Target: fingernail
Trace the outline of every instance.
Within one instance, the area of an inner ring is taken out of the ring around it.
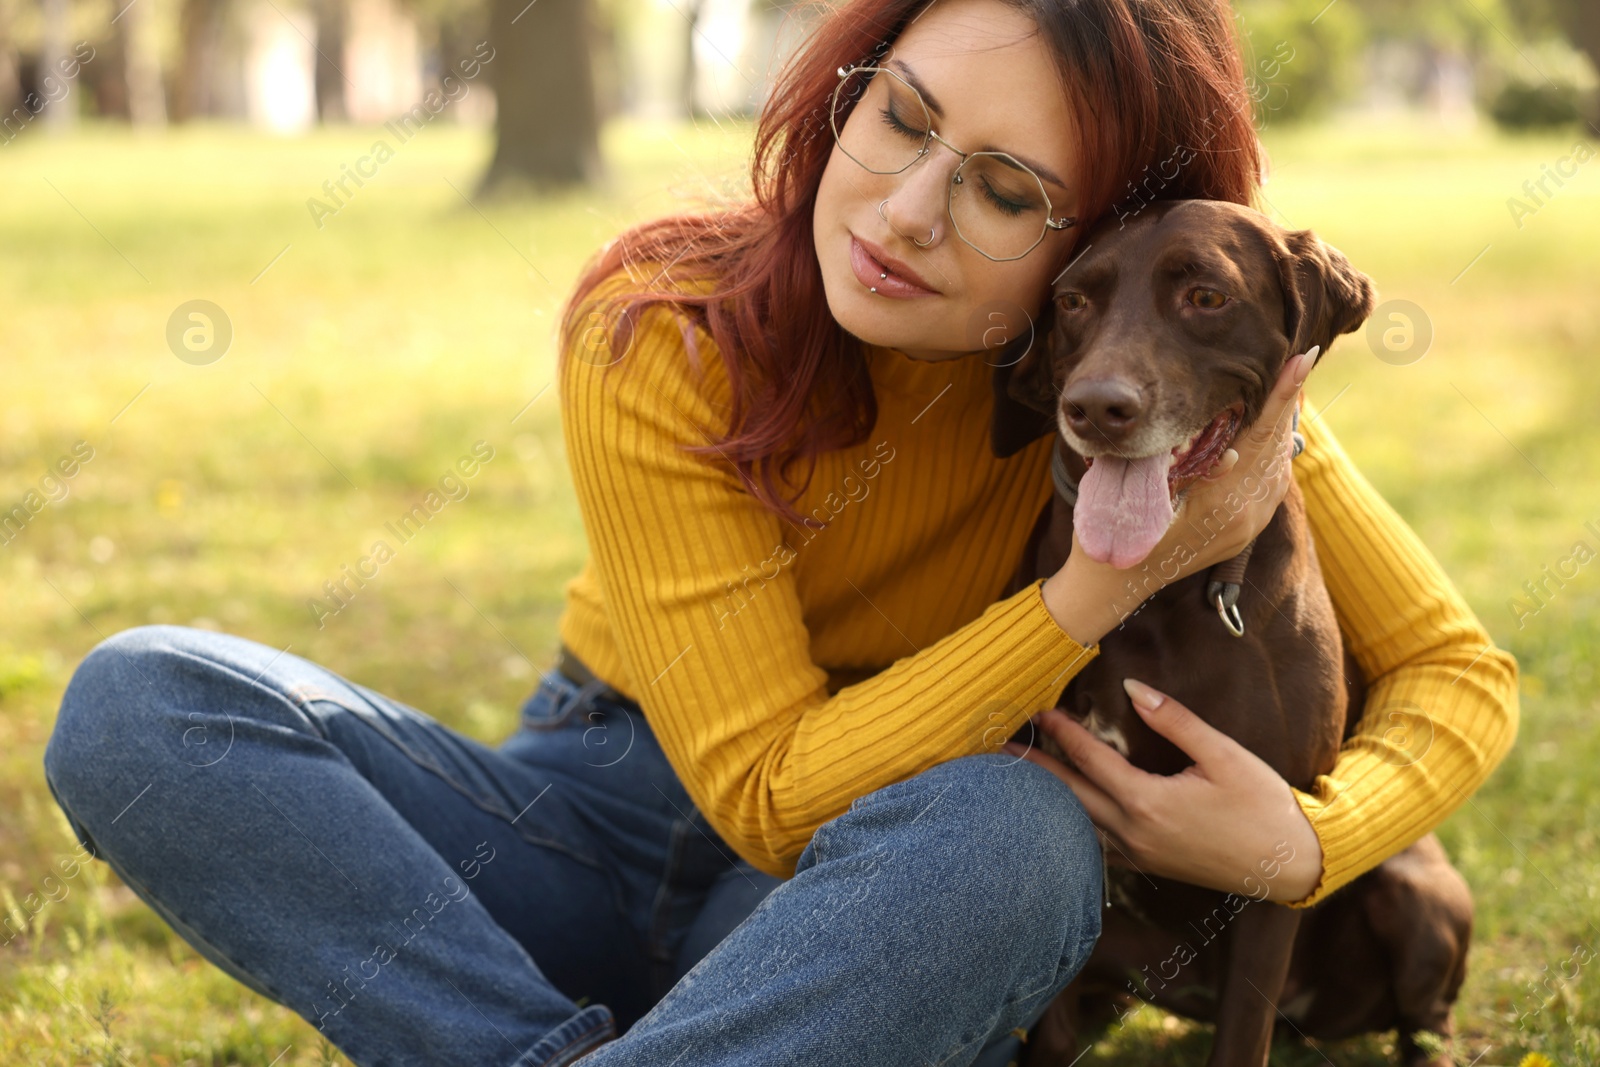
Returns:
[[[1299,364],[1294,372],[1294,380],[1297,386],[1304,382],[1313,368],[1320,354],[1320,345],[1315,345],[1302,356]]]
[[[1165,696],[1153,688],[1133,678],[1125,678],[1122,685],[1136,708],[1145,712],[1153,711],[1165,701]]]
[[[1025,752],[1024,747],[1018,743],[1008,741],[1002,745],[1005,751],[1015,756],[1022,756]]]

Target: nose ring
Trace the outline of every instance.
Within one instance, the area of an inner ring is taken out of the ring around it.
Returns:
[[[912,243],[920,248],[925,248],[932,244],[935,238],[935,228],[930,226],[930,236],[926,242],[919,242],[912,238]],[[887,197],[877,205],[877,211],[881,218],[887,223],[889,222],[885,213],[885,206],[888,201]]]

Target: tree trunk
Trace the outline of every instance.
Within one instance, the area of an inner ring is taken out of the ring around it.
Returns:
[[[155,28],[149,21],[150,5],[136,3],[124,8],[118,19],[123,40],[123,69],[130,122],[136,126],[163,126],[168,121]]]
[[[323,124],[342,122],[347,117],[344,76],[342,72],[347,18],[345,0],[319,0],[312,5],[317,25],[317,56],[315,60],[314,89],[318,119]]]
[[[688,0],[685,15],[685,22],[681,92],[683,113],[686,118],[694,119],[700,115],[698,104],[698,67],[695,48],[695,38],[701,11],[701,0]]]
[[[1571,0],[1566,6],[1561,19],[1573,44],[1588,56],[1596,71],[1600,73],[1600,6],[1592,0]]]
[[[177,31],[182,54],[174,72],[171,117],[176,121],[185,121],[209,115],[212,110],[211,80],[214,75],[219,12],[216,0],[182,0]]]
[[[55,85],[63,80],[57,63],[66,56],[70,48],[68,38],[70,14],[68,0],[43,0],[43,36],[37,81],[42,85]],[[44,107],[43,119],[45,127],[53,132],[59,132],[75,125],[78,103],[73,92],[70,88],[67,93]]]
[[[1566,7],[1562,20],[1573,44],[1587,55],[1596,71],[1600,73],[1600,4],[1593,0],[1570,0]],[[1584,116],[1585,125],[1594,133],[1600,136],[1600,92],[1593,94],[1589,103],[1589,113]]]
[[[479,186],[480,194],[516,184],[545,188],[591,182],[601,177],[598,125],[585,0],[492,0],[489,40],[496,52],[488,68],[496,96],[496,152]]]
[[[21,75],[18,55],[14,44],[15,38],[9,18],[10,12],[0,5],[0,123],[11,114],[12,109],[21,103]],[[13,134],[4,125],[0,124],[0,141],[8,141]]]

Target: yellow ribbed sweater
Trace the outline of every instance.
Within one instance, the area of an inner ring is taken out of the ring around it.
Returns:
[[[720,356],[707,334],[698,334],[702,375],[692,370],[677,317],[658,307],[642,315],[624,367],[603,370],[577,339],[562,360],[559,385],[568,458],[591,552],[583,570],[566,584],[559,636],[592,671],[638,703],[690,797],[729,845],[756,868],[786,879],[815,830],[867,793],[953,758],[994,750],[1035,712],[1053,704],[1073,675],[1098,652],[1073,641],[1046,610],[1038,581],[998,600],[1051,489],[1048,436],[1003,461],[989,451],[990,369],[981,356],[929,363],[890,349],[867,349],[880,416],[866,442],[823,456],[797,508],[829,523],[819,532],[783,522],[749,495],[729,461],[681,452],[725,431],[731,394]],[[1337,618],[1371,687],[1359,732],[1344,745],[1334,770],[1297,797],[1325,852],[1323,878],[1298,907],[1310,906],[1434,828],[1485,780],[1513,743],[1518,715],[1515,660],[1497,648],[1424,546],[1353,465],[1309,404],[1301,416],[1307,448],[1294,467]]]

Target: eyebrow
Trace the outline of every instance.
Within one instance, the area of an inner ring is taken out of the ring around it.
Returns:
[[[885,65],[894,68],[921,96],[924,102],[937,118],[943,119],[945,115],[935,96],[930,92],[912,68],[902,60],[896,58],[888,61]],[[1017,153],[1004,152],[1025,165],[1043,179],[1063,189],[1070,191],[1070,187],[1050,169]],[[990,146],[977,150],[987,152],[998,152],[1005,151]]]

